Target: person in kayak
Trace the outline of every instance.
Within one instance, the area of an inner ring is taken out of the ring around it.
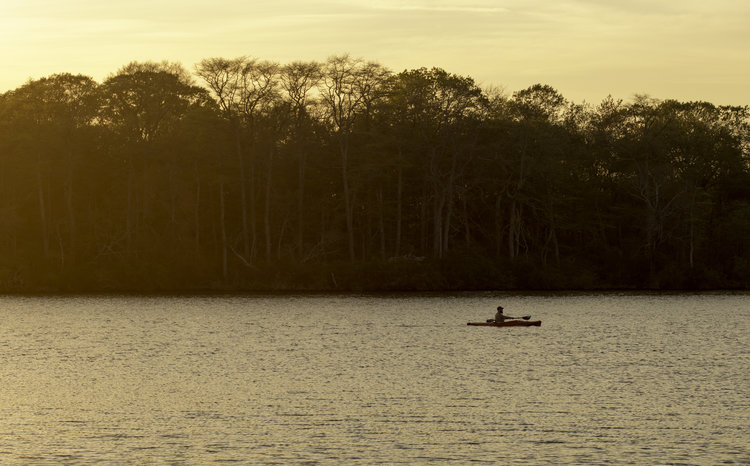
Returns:
[[[510,316],[503,314],[503,306],[498,306],[494,319],[487,319],[487,323],[494,322],[499,323],[503,323],[509,320],[529,320],[531,316],[516,317]]]
[[[512,318],[504,315],[503,312],[503,307],[498,305],[497,310],[494,319],[495,322],[501,323],[507,320],[514,319]]]

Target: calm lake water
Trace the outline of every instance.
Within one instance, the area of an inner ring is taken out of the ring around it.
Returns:
[[[750,463],[750,294],[650,295],[612,294],[582,295],[532,295],[468,294],[429,296],[163,297],[0,297],[0,464],[116,463],[356,463],[497,462],[509,464],[581,463],[690,464]],[[543,321],[541,327],[519,328],[468,327],[466,322],[490,319],[499,303],[512,315],[527,315]]]

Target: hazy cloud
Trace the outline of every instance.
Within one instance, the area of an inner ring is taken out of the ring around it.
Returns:
[[[470,75],[483,83],[503,85],[513,91],[541,81],[557,87],[563,94],[574,99],[596,100],[610,93],[626,98],[635,92],[647,92],[660,97],[718,100],[728,103],[750,103],[750,91],[744,83],[750,80],[750,64],[746,54],[750,47],[750,2],[727,0],[667,0],[656,2],[644,0],[262,0],[247,2],[232,0],[109,0],[0,0],[0,58],[4,64],[0,91],[18,86],[29,76],[38,77],[65,70],[90,74],[99,79],[133,59],[178,60],[189,66],[207,56],[251,55],[274,60],[322,59],[331,54],[347,52],[380,62],[397,70],[420,66],[441,66],[453,72]]]
[[[446,1],[424,0],[380,0],[358,1],[341,1],[340,4],[345,5],[356,5],[365,8],[382,11],[391,11],[395,12],[408,11],[439,12],[437,11],[460,13],[460,12],[471,13],[495,13],[508,11],[503,7],[497,6],[497,2],[483,1]]]

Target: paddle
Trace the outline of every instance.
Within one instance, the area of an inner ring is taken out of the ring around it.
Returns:
[[[513,319],[517,319],[529,320],[531,318],[530,314],[529,316],[517,317],[506,316],[506,318]]]

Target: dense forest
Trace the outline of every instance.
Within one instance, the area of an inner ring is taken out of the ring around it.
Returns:
[[[344,55],[317,62],[278,63],[248,58],[202,60],[191,73],[176,63],[130,63],[100,83],[84,75],[58,74],[31,81],[0,96],[0,292],[556,289],[750,289],[750,121],[748,107],[634,97],[629,103],[610,97],[596,105],[570,102],[551,86],[537,84],[509,95],[497,89],[483,89],[470,77],[424,68],[395,73],[381,65]]]

